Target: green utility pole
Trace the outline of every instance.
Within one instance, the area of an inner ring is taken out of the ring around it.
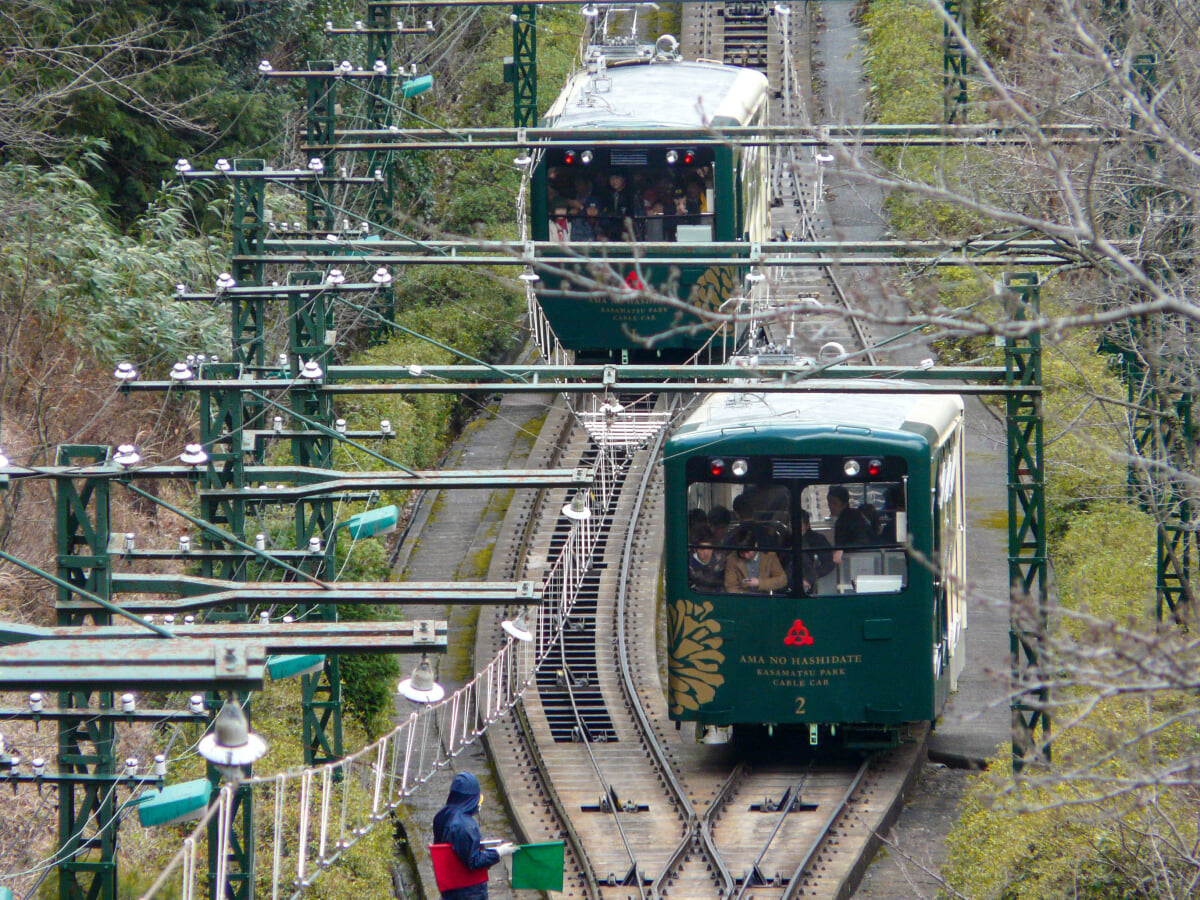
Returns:
[[[322,144],[328,146],[334,144],[337,119],[337,91],[338,79],[334,76],[335,64],[327,60],[308,61],[308,72],[329,74],[311,74],[306,76],[306,140],[308,144]],[[310,166],[320,162],[322,167],[306,190],[306,229],[325,233],[336,233],[336,215],[334,197],[337,157],[336,152],[329,150],[307,161]]]
[[[209,460],[202,475],[199,501],[200,519],[220,526],[243,542],[246,535],[246,503],[238,497],[225,494],[228,490],[239,491],[245,488],[245,453],[241,436],[247,426],[245,397],[235,382],[227,386],[201,388],[199,392],[200,441],[207,451]],[[202,546],[206,551],[227,550],[224,556],[204,554],[201,558],[202,575],[230,580],[246,580],[247,554],[227,545],[215,534],[204,530],[201,535]],[[240,368],[237,364],[220,363],[205,366],[205,374],[212,379],[235,378]],[[244,304],[235,300],[233,304],[235,317]],[[249,610],[243,608],[238,613],[242,621]],[[215,496],[207,491],[223,491]]]
[[[248,425],[247,397],[233,385],[199,390],[200,439],[210,458],[200,479],[199,503],[201,520],[220,526],[243,543],[246,537],[246,502],[238,496],[223,493],[227,490],[241,491],[246,485],[243,434]],[[252,789],[243,787],[236,791],[230,829],[230,851],[226,866],[227,898],[215,898],[219,823],[214,818],[208,828],[209,866],[209,893],[211,900],[253,900],[254,840],[244,838],[254,834],[254,799]],[[241,581],[247,580],[248,553],[221,540],[217,534],[201,530],[201,571],[204,576]],[[244,309],[255,309],[256,320],[261,326],[267,304],[253,297],[245,301],[235,298],[231,304],[236,351],[238,319]],[[236,378],[243,365],[237,363],[222,363],[203,366],[202,379]],[[208,620],[246,622],[250,610],[245,603],[209,613]],[[219,709],[224,699],[211,691],[205,701],[210,710]],[[257,197],[258,209],[262,210],[262,184],[256,179],[248,183],[260,185],[246,195]],[[215,786],[220,781],[220,773],[209,764],[206,775]],[[264,353],[261,334],[254,353],[261,365]],[[249,722],[250,708],[247,694],[242,694],[244,712]],[[215,496],[207,491],[222,491]]]
[[[1164,365],[1157,352],[1145,352],[1147,348],[1162,347],[1163,336],[1150,320],[1137,320],[1120,329],[1109,329],[1097,351],[1113,357],[1112,365],[1127,391],[1129,438],[1134,458],[1127,467],[1128,496],[1157,521],[1156,562],[1156,619],[1161,622],[1168,616],[1180,622],[1183,605],[1192,599],[1191,580],[1196,563],[1198,512],[1185,482],[1186,473],[1196,472],[1193,420],[1194,395]]]
[[[64,778],[59,785],[59,815],[58,848],[59,900],[117,900],[118,890],[116,854],[118,827],[116,790],[115,726],[111,717],[94,715],[96,711],[113,709],[113,691],[96,691],[96,707],[88,710],[91,692],[63,691],[57,697],[60,709],[80,709],[80,717],[59,719],[57,769]],[[62,580],[106,601],[111,598],[111,584],[109,480],[105,478],[60,478],[55,480],[57,576]],[[108,458],[107,446],[63,446],[58,449],[57,465],[67,466],[104,464]],[[111,625],[111,613],[98,606],[82,611],[58,610],[58,625]],[[60,585],[56,597],[61,604],[80,599],[80,595]]]
[[[943,83],[944,121],[948,124],[966,124],[968,115],[967,75],[969,59],[964,45],[947,22],[943,22]],[[964,35],[966,30],[966,7],[969,0],[943,0],[945,14],[956,23]]]
[[[377,184],[370,193],[369,208],[369,221],[375,228],[389,231],[395,224],[393,205],[395,201],[394,153],[389,150],[371,151],[366,158],[366,174],[376,179]],[[368,63],[374,65],[381,60],[390,74],[399,63],[394,57],[393,38],[394,34],[388,5],[369,2],[367,11]],[[378,74],[368,85],[368,100],[366,108],[366,119],[370,128],[386,129],[394,123],[395,76],[390,77],[386,74]]]
[[[1197,554],[1197,529],[1200,525],[1200,515],[1187,482],[1196,465],[1192,409],[1196,398],[1178,370],[1184,355],[1168,348],[1188,346],[1191,325],[1176,319],[1165,329],[1163,318],[1133,320],[1126,326],[1110,328],[1101,342],[1099,352],[1115,356],[1114,365],[1127,390],[1129,429],[1135,458],[1127,468],[1130,494],[1156,521],[1156,619],[1161,622],[1168,615],[1176,622],[1182,621],[1182,606],[1192,599],[1191,582]],[[1142,217],[1145,212],[1167,216],[1181,201],[1177,192],[1148,185],[1131,191],[1129,233],[1136,238],[1146,224]],[[1158,56],[1149,52],[1135,56],[1130,62],[1131,76],[1144,101],[1151,106],[1156,89]],[[1114,46],[1124,46],[1125,3],[1105,5],[1118,20],[1113,39]],[[1163,282],[1169,275],[1150,260],[1142,261],[1148,276]],[[1155,163],[1158,148],[1148,141],[1144,149],[1148,163]],[[1136,110],[1131,113],[1130,127],[1136,131],[1142,124]],[[1177,238],[1185,242],[1187,225],[1182,225]]]
[[[537,103],[536,19],[537,4],[515,4],[511,10],[513,51],[511,72],[513,92],[514,125],[519,128],[536,126],[538,117]]]
[[[262,285],[264,277],[264,266],[261,260],[266,233],[263,178],[233,178],[233,215],[231,223],[234,265],[231,273],[237,285]],[[257,297],[233,301],[231,320],[233,362],[261,369],[265,361],[265,303]],[[232,164],[234,173],[261,172],[266,168],[265,161],[256,159],[237,159]]]
[[[1047,626],[1048,570],[1045,512],[1045,475],[1042,407],[1041,402],[1042,366],[1040,333],[1035,331],[1026,337],[1005,339],[1006,385],[1032,388],[1029,392],[1006,394],[1008,465],[1009,582],[1011,591],[1010,642],[1012,661],[1012,759],[1015,772],[1028,763],[1050,758],[1050,716],[1048,710],[1049,692],[1042,673],[1043,643]],[[1035,273],[1014,273],[1005,278],[1007,290],[1017,299],[1010,318],[1017,322],[1040,314],[1040,279]]]
[[[339,759],[343,754],[342,697],[338,657],[329,655],[321,672],[302,676],[303,740],[306,765],[313,766]],[[289,294],[289,338],[292,361],[304,359],[326,369],[333,364],[332,351],[336,339],[332,308],[326,303],[331,294],[319,287],[311,293]],[[310,549],[314,541],[320,549],[310,554],[306,568],[318,578],[331,579],[336,575],[336,528],[334,504],[331,499],[297,501],[294,512],[296,549]],[[288,394],[299,424],[311,421],[332,428],[334,421],[333,397],[311,380],[297,379],[293,373],[293,387]],[[333,439],[327,430],[306,430],[290,439],[293,461],[298,466],[333,469]],[[337,620],[337,606],[332,604],[318,604],[302,611],[330,622]],[[321,273],[295,273],[294,281],[321,280]]]

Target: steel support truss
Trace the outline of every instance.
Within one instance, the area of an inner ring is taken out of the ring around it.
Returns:
[[[339,662],[337,656],[327,656],[322,671],[301,677],[302,707],[302,740],[306,766],[315,766],[341,758],[343,753],[342,694]],[[335,340],[333,314],[327,303],[328,295],[318,289],[311,294],[289,294],[289,340],[294,378],[301,360],[314,361],[324,368],[332,363],[332,344]],[[297,550],[307,549],[314,540],[321,550],[306,557],[306,568],[315,578],[326,579],[336,570],[335,558],[337,534],[333,500],[326,498],[298,501],[294,509],[295,541]],[[292,409],[300,423],[315,422],[329,428],[334,424],[333,397],[315,389],[311,381],[293,381],[290,397]],[[333,440],[327,431],[305,429],[291,437],[292,457],[295,465],[332,470]],[[337,606],[332,604],[305,604],[300,610],[302,618],[313,617],[332,622],[337,620]],[[296,273],[297,281],[305,276],[319,284],[322,273]]]
[[[1189,487],[1189,474],[1196,471],[1193,419],[1194,395],[1167,368],[1156,349],[1164,346],[1164,334],[1149,321],[1136,320],[1120,331],[1111,330],[1100,343],[1099,352],[1113,356],[1113,367],[1125,386],[1128,406],[1128,442],[1134,452],[1126,473],[1130,498],[1156,519],[1156,619],[1161,622],[1168,616],[1178,624],[1184,620],[1184,605],[1192,601],[1192,579],[1197,557],[1197,532],[1200,528],[1200,511]]]
[[[57,764],[60,775],[58,849],[59,900],[118,900],[117,860],[118,808],[115,784],[104,780],[116,775],[114,720],[104,715],[93,719],[88,709],[93,691],[62,691],[58,698],[59,709],[80,709],[80,716],[59,718]],[[109,483],[106,479],[56,478],[56,522],[57,576],[63,581],[106,600],[111,596],[111,570],[109,553]],[[63,446],[58,449],[56,464],[66,466],[104,463],[109,455],[107,446]],[[111,614],[103,607],[93,606],[89,609],[58,610],[58,625],[111,625]],[[96,709],[113,709],[113,692],[95,691]],[[60,585],[56,597],[61,604],[78,599],[80,595]]]
[[[513,53],[512,70],[514,126],[518,128],[530,127],[536,124],[538,115],[537,106],[536,18],[537,4],[514,4],[512,8],[512,39]]]
[[[969,60],[965,47],[948,21],[943,21],[943,85],[944,121],[948,124],[962,124],[967,121],[968,105],[967,73]],[[969,0],[943,0],[945,16],[956,23],[959,31],[966,34],[966,7]]]
[[[1024,338],[1008,338],[1005,342],[1006,385],[1029,389],[1005,395],[1008,459],[1008,498],[1010,611],[1010,648],[1013,667],[1011,702],[1013,771],[1033,761],[1049,761],[1051,720],[1048,709],[1049,693],[1042,670],[1043,648],[1048,623],[1047,602],[1048,569],[1045,512],[1045,474],[1043,428],[1041,335],[1036,331]],[[1005,278],[1008,292],[1015,301],[1009,315],[1016,321],[1039,316],[1040,280],[1035,273],[1013,273]]]

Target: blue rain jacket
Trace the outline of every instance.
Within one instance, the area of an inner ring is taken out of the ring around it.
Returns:
[[[470,869],[489,868],[499,862],[500,856],[496,851],[482,847],[480,831],[476,817],[479,807],[481,790],[476,776],[469,772],[461,772],[453,780],[446,804],[435,816],[433,822],[433,843],[449,843],[463,865]],[[488,893],[487,881],[479,884],[442,893],[443,900],[486,900]]]

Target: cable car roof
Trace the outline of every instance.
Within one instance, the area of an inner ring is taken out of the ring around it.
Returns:
[[[711,126],[745,124],[767,98],[767,79],[757,71],[715,63],[674,61],[670,62],[641,62],[612,65],[599,75],[581,71],[571,79],[545,117],[546,124],[558,128],[706,128]]]
[[[678,427],[676,434],[725,433],[743,427],[754,427],[758,430],[802,428],[832,428],[839,425],[890,432],[914,432],[927,436],[944,436],[962,415],[964,408],[962,398],[955,395],[943,395],[890,393],[850,395],[836,391],[836,382],[830,382],[830,392],[776,393],[768,394],[754,393],[751,387],[743,394],[714,394]],[[903,386],[904,382],[890,381],[890,385]]]

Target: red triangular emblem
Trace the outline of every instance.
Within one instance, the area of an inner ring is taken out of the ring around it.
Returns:
[[[785,645],[792,646],[800,646],[811,645],[815,643],[814,639],[802,621],[797,618],[791,627],[784,641]]]
[[[624,279],[628,288],[635,290],[642,290],[645,286],[636,271],[631,271]]]

